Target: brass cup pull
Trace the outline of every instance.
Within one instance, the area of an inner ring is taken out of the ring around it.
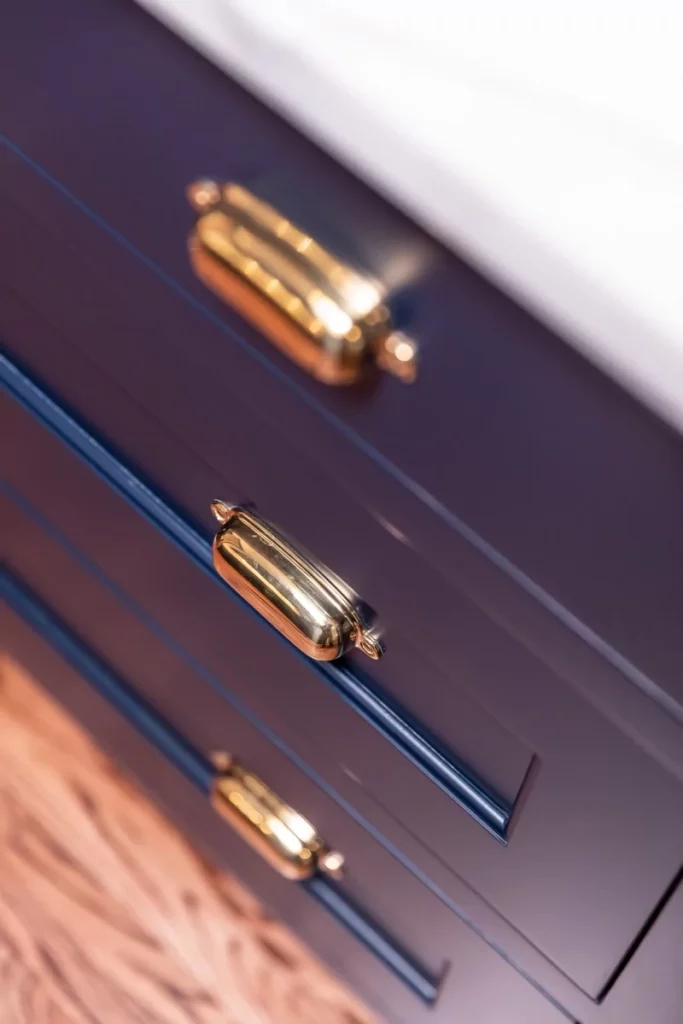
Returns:
[[[246,318],[302,368],[326,384],[349,384],[361,376],[369,362],[374,362],[408,383],[416,376],[417,346],[407,335],[393,329],[384,288],[371,277],[343,263],[274,208],[237,183],[196,182],[188,188],[188,198],[199,215],[188,245],[195,274],[211,289]]]
[[[308,820],[283,801],[259,778],[227,754],[220,753],[213,756],[216,773],[212,786],[211,799],[213,807],[279,874],[287,879],[301,881],[321,871],[336,878],[341,877],[344,859],[339,852],[331,850]]]
[[[211,509],[220,526],[213,541],[213,563],[218,574],[268,621],[304,653],[315,660],[330,661],[340,657],[354,647],[359,647],[369,658],[378,659],[384,653],[372,613],[342,581],[308,554],[298,549],[283,535],[249,508],[214,500]]]

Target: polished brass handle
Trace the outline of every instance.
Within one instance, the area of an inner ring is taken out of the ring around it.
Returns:
[[[219,575],[298,648],[314,660],[330,661],[357,647],[374,660],[382,656],[383,648],[372,613],[344,582],[306,553],[294,546],[291,541],[248,507],[230,505],[221,501],[213,501],[211,509],[220,526],[213,541],[213,563]]]
[[[347,384],[359,378],[369,363],[374,362],[408,383],[416,377],[417,349],[413,340],[393,328],[384,288],[372,277],[345,264],[279,212],[239,184],[198,181],[188,188],[188,197],[199,215],[189,242],[191,261],[199,278],[304,369],[326,384]]]
[[[212,756],[216,771],[211,792],[212,805],[219,815],[225,820],[282,876],[292,880],[303,880],[321,871],[337,878],[341,877],[344,860],[342,854],[329,848],[310,822],[282,800],[259,778],[227,754],[220,753]]]

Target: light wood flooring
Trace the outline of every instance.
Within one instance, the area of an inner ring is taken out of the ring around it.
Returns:
[[[99,752],[85,733],[13,662],[0,656],[0,1024],[378,1024],[375,1020],[283,926],[266,915],[257,902],[238,882],[208,865],[161,813]]]

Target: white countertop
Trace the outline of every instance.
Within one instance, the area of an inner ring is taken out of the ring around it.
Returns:
[[[569,6],[541,0],[481,0],[476,4],[444,0],[138,0],[145,7],[250,88],[439,237],[465,254],[492,278],[679,429],[683,429],[683,6],[680,0],[576,0]]]

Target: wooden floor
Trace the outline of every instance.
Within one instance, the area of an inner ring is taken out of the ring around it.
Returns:
[[[278,1024],[370,1024],[375,1019],[279,924],[266,916],[255,899],[233,880],[208,865],[149,801],[99,753],[86,735],[9,658],[0,660],[0,1024]]]

